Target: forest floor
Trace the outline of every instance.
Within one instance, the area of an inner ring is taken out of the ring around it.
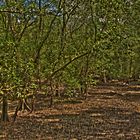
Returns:
[[[135,85],[126,85],[122,86],[118,85],[102,85],[89,89],[88,94],[86,99],[80,99],[80,98],[68,100],[60,100],[56,99],[54,104],[52,108],[48,108],[48,98],[42,95],[37,98],[35,104],[35,111],[30,114],[26,112],[19,112],[17,119],[14,123],[11,121],[7,123],[0,123],[0,140],[139,140],[140,138],[140,85]],[[12,107],[14,103],[9,103],[9,114],[12,121],[12,116],[14,112]]]

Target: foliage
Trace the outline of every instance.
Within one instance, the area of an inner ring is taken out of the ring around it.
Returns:
[[[88,86],[95,84],[99,81],[107,82],[110,79],[126,79],[133,78],[138,79],[140,75],[139,59],[140,57],[140,36],[139,38],[140,30],[139,24],[140,16],[139,14],[140,10],[140,2],[131,0],[117,1],[113,0],[109,1],[103,0],[86,0],[88,1],[80,0],[69,1],[63,0],[56,1],[52,0],[48,1],[28,1],[20,0],[18,1],[4,1],[0,6],[0,64],[0,88],[3,93],[4,89],[8,89],[9,93],[16,98],[26,98],[27,95],[37,90],[41,89],[41,81],[50,81],[55,85],[67,85],[67,88],[71,90],[78,88],[79,89],[84,87],[85,91]]]

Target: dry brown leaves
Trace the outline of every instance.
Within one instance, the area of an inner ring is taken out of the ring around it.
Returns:
[[[31,114],[24,112],[25,113],[20,112],[15,123],[10,122],[5,124],[1,123],[0,126],[0,139],[3,140],[93,140],[100,139],[105,140],[103,139],[110,140],[114,139],[127,140],[131,140],[140,139],[140,114],[138,111],[140,108],[140,95],[133,93],[137,90],[130,90],[126,88],[121,90],[121,87],[109,87],[100,87],[91,89],[86,100],[81,100],[76,103],[69,102],[55,103],[52,108],[47,108],[47,99],[41,98],[36,101],[36,111]],[[10,116],[12,116],[13,111],[11,109]]]

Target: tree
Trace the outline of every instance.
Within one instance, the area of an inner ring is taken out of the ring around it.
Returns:
[[[82,96],[87,94],[87,90],[89,86],[96,84],[96,80],[106,82],[110,79],[128,79],[133,78],[138,79],[140,67],[138,66],[140,49],[139,44],[140,39],[139,36],[140,31],[139,28],[139,1],[117,1],[113,0],[109,1],[103,0],[86,0],[88,1],[80,0],[69,0],[71,1],[61,0],[57,1],[51,0],[47,1],[45,0],[25,1],[21,0],[17,1],[6,0],[1,2],[0,11],[0,57],[0,68],[1,94],[3,97],[3,112],[7,112],[7,99],[13,98],[20,101],[15,112],[15,118],[18,111],[24,108],[28,110],[31,110],[27,100],[30,95],[34,95],[42,91],[42,89],[51,89],[50,93],[52,102],[53,97],[58,90],[60,86],[68,88],[64,92],[70,96],[74,96],[77,92],[81,92]],[[4,120],[8,120],[7,113],[2,113]]]

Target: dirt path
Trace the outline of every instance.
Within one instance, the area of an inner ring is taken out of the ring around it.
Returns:
[[[140,108],[140,97],[139,90],[135,90],[136,88],[135,86],[133,90],[131,88],[126,90],[125,88],[117,87],[98,87],[91,90],[90,91],[88,96],[86,100],[79,100],[76,102],[68,102],[56,103],[50,110],[47,106],[46,100],[43,96],[37,101],[36,106],[36,111],[31,114],[23,113],[19,113],[17,120],[14,124],[10,122],[6,124],[0,124],[0,139],[3,140],[113,140],[136,140],[140,139],[140,112],[139,114]]]

